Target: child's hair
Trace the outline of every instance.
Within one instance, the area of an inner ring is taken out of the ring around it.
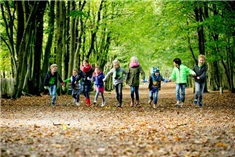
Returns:
[[[181,65],[181,60],[178,58],[176,58],[172,61],[179,65]]]
[[[89,63],[88,59],[84,59],[83,61],[84,61],[89,64]]]
[[[134,56],[132,57],[131,57],[130,61],[133,62],[138,62],[138,58]]]
[[[120,64],[120,63],[116,58],[113,62],[113,64],[121,65]]]
[[[74,69],[72,70],[78,73],[78,70],[76,69]]]
[[[94,67],[100,70],[100,67],[98,66],[96,66]]]
[[[49,67],[52,68],[57,67],[57,64],[53,64]]]
[[[205,61],[206,59],[205,55],[200,54],[198,57],[198,59],[203,58]]]

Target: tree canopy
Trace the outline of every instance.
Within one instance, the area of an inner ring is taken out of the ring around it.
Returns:
[[[102,0],[89,1],[83,0],[75,1],[5,1],[1,2],[1,12],[2,18],[0,19],[1,45],[1,60],[0,65],[2,77],[15,79],[15,87],[13,97],[17,98],[24,91],[34,94],[39,95],[43,87],[42,80],[46,73],[50,64],[54,63],[58,63],[58,69],[64,79],[71,76],[73,68],[79,68],[81,62],[84,58],[88,58],[92,65],[98,65],[105,71],[111,68],[112,59],[119,59],[123,68],[128,68],[129,60],[132,56],[136,56],[146,72],[153,66],[159,66],[162,73],[168,77],[173,67],[172,60],[176,57],[181,58],[184,64],[192,68],[197,62],[197,57],[200,53],[206,55],[208,67],[208,75],[207,84],[209,89],[217,90],[221,87],[226,88],[235,93],[234,83],[235,49],[235,2],[231,1],[163,1],[121,0],[116,1]]]

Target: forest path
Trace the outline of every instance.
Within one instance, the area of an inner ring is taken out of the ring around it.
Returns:
[[[22,97],[16,100],[6,99],[1,99],[1,156],[105,156],[235,156],[235,99],[234,94],[227,92],[221,95],[217,92],[205,93],[204,100],[204,106],[200,108],[192,104],[193,100],[193,93],[192,88],[186,88],[186,100],[185,105],[181,108],[175,106],[175,83],[162,83],[162,89],[159,94],[159,102],[156,109],[151,108],[147,103],[148,99],[148,90],[146,84],[140,86],[140,94],[141,108],[129,107],[130,99],[130,93],[128,85],[123,88],[123,108],[119,108],[115,106],[116,102],[115,91],[105,92],[107,106],[103,108],[96,106],[86,107],[84,103],[84,96],[81,95],[81,107],[73,105],[71,96],[67,95],[58,96],[56,107],[50,107],[50,98],[47,94],[40,97]],[[93,103],[94,93],[91,93],[91,101]],[[100,96],[98,100],[98,106],[101,102]]]

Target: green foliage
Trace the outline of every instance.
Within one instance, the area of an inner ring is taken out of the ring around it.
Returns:
[[[84,17],[88,17],[89,16],[82,11],[78,10],[73,10],[69,12],[68,15],[69,16],[70,16],[74,18],[80,17],[80,18]]]

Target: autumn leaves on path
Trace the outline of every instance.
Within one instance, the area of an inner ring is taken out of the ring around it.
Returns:
[[[1,156],[219,156],[235,156],[235,124],[234,120],[235,114],[235,99],[234,94],[228,93],[220,94],[216,92],[206,93],[204,99],[204,106],[201,108],[192,105],[193,97],[192,89],[188,88],[186,91],[186,105],[181,108],[175,107],[175,87],[173,83],[163,84],[159,96],[158,108],[154,110],[147,104],[148,98],[148,92],[146,85],[140,86],[141,102],[142,108],[129,108],[130,99],[128,86],[123,89],[123,108],[115,107],[116,101],[114,92],[105,92],[107,106],[103,108],[96,106],[86,107],[83,101],[80,107],[73,105],[71,96],[65,95],[58,97],[57,106],[51,108],[49,96],[45,95],[41,97],[23,97],[16,100],[2,99],[1,110]],[[85,98],[81,95],[81,102]],[[99,99],[98,103],[101,103],[101,99]]]

